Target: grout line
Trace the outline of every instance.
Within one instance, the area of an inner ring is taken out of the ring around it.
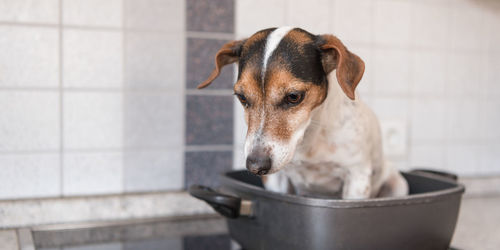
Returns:
[[[122,11],[121,9],[122,23],[121,27],[122,35],[122,78],[121,89],[123,90],[127,84],[127,76],[126,72],[127,58],[127,42],[128,34],[126,28],[125,29],[126,23],[126,1],[122,0]],[[122,100],[122,129],[121,133],[122,137],[122,145],[124,145],[124,141],[126,137],[126,129],[127,124],[126,119],[126,96],[123,92],[121,96]],[[121,168],[122,172],[121,185],[121,193],[125,193],[126,187],[126,178],[125,178],[127,170],[126,167],[126,156],[123,152],[121,156],[122,160],[122,164]]]
[[[232,96],[234,92],[233,90],[223,89],[205,89],[201,90],[195,89],[188,89],[184,92],[188,95],[197,95],[197,96],[201,95],[220,96]]]
[[[62,27],[63,17],[63,1],[59,0],[59,24],[58,28],[59,34],[59,90],[58,88],[59,94],[59,101],[60,137],[59,165],[60,169],[60,196],[63,196],[64,190],[64,156],[65,152],[64,147],[65,147],[64,142],[64,101],[63,80],[63,76],[64,78],[63,71],[64,65],[63,57],[64,53],[63,48],[63,31]]]
[[[207,151],[211,152],[220,151],[233,151],[233,145],[229,144],[225,145],[187,145],[185,148],[186,152],[194,152]]]
[[[193,38],[206,39],[225,40],[234,40],[235,38],[234,34],[230,33],[212,32],[208,32],[190,31],[186,31],[185,33],[187,38]]]
[[[187,15],[188,9],[186,1],[182,1],[182,4],[184,4],[183,9],[184,16],[182,21],[184,26],[182,30],[183,41],[182,46],[182,58],[183,62],[182,67],[182,74],[183,78],[181,82],[183,86],[180,88],[182,92],[182,99],[181,112],[182,116],[181,121],[181,130],[180,132],[182,137],[181,144],[181,156],[180,169],[181,169],[179,178],[181,184],[181,188],[184,189],[187,183],[186,175],[186,156],[187,120],[187,94],[186,90],[187,86],[187,76],[188,48],[187,21],[188,13]]]

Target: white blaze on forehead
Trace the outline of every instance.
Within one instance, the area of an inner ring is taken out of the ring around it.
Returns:
[[[267,40],[263,59],[262,78],[264,78],[267,65],[267,63],[274,50],[276,49],[280,42],[283,38],[289,31],[293,29],[293,27],[289,27],[287,25],[286,27],[282,27],[278,28],[269,34]]]

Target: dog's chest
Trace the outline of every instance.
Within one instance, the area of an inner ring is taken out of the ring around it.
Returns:
[[[340,197],[342,191],[343,181],[347,172],[336,164],[331,162],[317,163],[311,163],[302,161],[300,162],[292,162],[285,170],[285,175],[289,178],[295,189],[295,192],[300,195],[319,197]]]

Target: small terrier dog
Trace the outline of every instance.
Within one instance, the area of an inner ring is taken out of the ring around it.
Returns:
[[[334,197],[346,199],[360,199],[378,197],[403,196],[408,193],[408,184],[398,171],[385,162],[383,152],[379,124],[373,112],[362,102],[355,98],[355,89],[364,74],[364,62],[356,55],[350,52],[337,37],[330,35],[314,35],[300,28],[282,27],[262,30],[247,39],[229,42],[222,47],[215,56],[215,68],[207,80],[200,84],[198,88],[207,87],[219,75],[221,68],[225,65],[237,62],[239,68],[237,81],[234,86],[234,92],[244,108],[246,121],[248,128],[245,145],[246,168],[254,174],[261,175],[266,189],[271,191],[317,197]]]

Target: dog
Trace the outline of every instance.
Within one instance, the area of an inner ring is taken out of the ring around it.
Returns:
[[[207,87],[219,74],[222,66],[238,62],[238,74],[237,81],[234,85],[234,93],[244,107],[246,121],[248,128],[245,144],[246,168],[251,172],[261,176],[266,189],[276,192],[316,197],[351,199],[402,196],[408,194],[408,184],[398,171],[384,161],[380,128],[376,116],[363,102],[355,98],[355,90],[363,75],[365,66],[361,58],[349,51],[339,39],[332,35],[314,35],[300,28],[282,27],[262,30],[243,40],[232,41],[222,46],[215,56],[215,68],[208,78],[198,86],[199,89]]]

